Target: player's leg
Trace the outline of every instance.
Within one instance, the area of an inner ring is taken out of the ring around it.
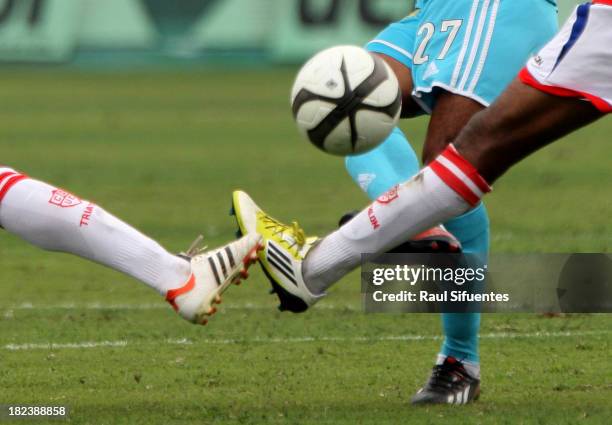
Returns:
[[[480,378],[480,369],[479,340],[478,336],[481,320],[480,313],[441,313],[444,340],[437,361],[440,365],[448,355],[462,361],[473,377]],[[467,213],[445,223],[446,228],[459,239],[462,245],[462,251],[479,259],[481,265],[488,264],[488,256],[490,244],[489,218],[485,207],[482,202],[480,205]]]
[[[388,139],[377,149],[362,155],[347,157],[346,162],[348,170],[352,177],[368,195],[372,201],[394,186],[407,180],[419,171],[419,163],[414,151],[401,131],[397,128]],[[445,337],[438,360],[443,363],[445,357],[452,356],[463,361],[475,377],[479,377],[478,331],[480,324],[480,313],[442,313],[443,332]],[[443,148],[454,139],[472,115],[484,107],[478,103],[465,97],[447,94],[443,94],[438,102],[430,123],[427,139],[431,145]],[[459,217],[446,224],[446,229],[460,241],[464,252],[479,255],[486,264],[486,258],[489,248],[489,220],[483,204],[463,217]],[[313,293],[322,294],[329,288],[316,286],[316,281],[309,288]],[[428,155],[432,153],[431,148],[423,154]]]
[[[445,38],[444,45],[451,45],[447,42],[458,35],[457,42],[462,38],[468,39],[467,29],[463,34],[457,20],[463,12],[466,23],[472,11],[464,7],[462,12],[459,8],[448,12],[452,20],[444,18],[445,14],[433,15],[430,10],[425,10],[384,30],[367,47],[387,59],[391,57],[396,62],[395,71],[398,77],[412,72],[413,68],[426,67],[421,57],[431,56],[441,57],[435,50],[441,38]],[[411,146],[400,131],[396,131],[378,148],[365,154],[347,158],[346,165],[352,177],[373,200],[389,189],[417,173],[419,165]],[[453,140],[472,115],[483,108],[482,104],[465,97],[442,92],[434,97],[431,93],[425,105],[427,109],[436,104],[430,124],[423,154],[426,162],[435,148],[441,149]],[[463,360],[475,377],[479,377],[478,331],[480,323],[479,313],[463,314],[451,314],[443,313],[441,318],[445,337],[438,359],[442,364],[448,355]],[[458,238],[465,252],[476,253],[485,261],[488,250],[489,232],[488,218],[483,205],[466,217],[459,217],[444,228],[438,227],[444,238]],[[445,87],[450,83],[455,64],[447,60],[438,62],[437,77],[428,69],[431,87],[439,82]],[[442,28],[443,22],[454,22],[453,26],[445,25],[448,38],[438,36],[428,43],[424,37],[435,35],[426,27],[436,20],[434,27]],[[410,81],[409,87],[402,86],[404,92],[415,89],[412,78],[401,77],[399,81]],[[327,287],[318,287],[314,281],[309,288],[313,293],[324,293]],[[400,246],[410,252],[417,245],[412,241]],[[439,247],[445,245],[439,235],[432,243]],[[417,50],[417,64],[412,62]],[[417,79],[423,74],[416,71]],[[411,99],[411,108],[415,102]]]
[[[455,66],[451,75],[445,75],[445,68],[438,64],[439,74],[433,82],[424,80],[422,69],[415,72],[417,84],[422,92],[421,101],[433,108],[423,155],[425,164],[436,157],[456,136],[473,115],[482,109],[486,103],[500,91],[505,79],[511,78],[512,69],[516,69],[520,64],[506,63],[494,55],[486,64],[488,71],[478,77],[470,73],[469,66]],[[442,321],[446,337],[438,361],[442,362],[444,357],[451,356],[463,360],[471,370],[473,376],[479,377],[478,340],[477,336],[480,320],[479,314],[443,314]],[[488,250],[489,233],[488,218],[482,204],[467,214],[456,218],[445,224],[460,240],[466,252],[477,253],[485,263]],[[535,33],[526,40],[524,56],[528,54],[532,44],[538,42],[543,42],[545,36]],[[433,56],[436,48],[436,39],[434,36],[428,49],[424,50],[422,56]],[[497,34],[497,38],[493,37],[493,45],[503,50],[503,39]],[[439,88],[435,89],[436,85],[461,93],[455,94]],[[432,65],[423,64],[426,75]],[[456,70],[460,71],[457,78],[453,85],[453,80]],[[521,52],[517,52],[517,56],[521,56]],[[506,67],[500,69],[500,64]],[[432,88],[427,88],[428,82]],[[454,54],[450,48],[449,53]],[[469,47],[469,42],[464,44]]]
[[[464,159],[470,163],[487,182],[492,183],[500,177],[512,166],[539,149],[579,128],[585,126],[603,116],[604,112],[589,102],[573,97],[559,97],[545,93],[516,79],[492,106],[474,117],[453,144]]]
[[[0,168],[4,193],[0,202],[0,222],[6,230],[39,247],[47,250],[69,252],[109,266],[125,273],[145,283],[163,295],[169,290],[180,286],[189,279],[190,271],[189,263],[184,259],[169,253],[158,244],[109,214],[98,206],[81,199],[65,191],[39,181],[31,179],[8,168]]]
[[[436,360],[436,368],[442,368],[448,357],[459,361],[447,365],[448,372],[461,376],[465,375],[467,390],[458,386],[456,390],[472,396],[463,402],[471,401],[479,392],[480,367],[479,340],[478,336],[481,319],[480,313],[452,313],[444,312],[441,316],[444,339]],[[423,161],[426,165],[453,141],[473,116],[485,107],[480,103],[468,97],[440,90],[436,96],[423,150]],[[464,253],[473,255],[481,261],[480,267],[488,263],[489,243],[489,220],[484,204],[480,203],[476,208],[466,214],[452,219],[444,225],[460,242]],[[422,388],[413,399],[413,403],[425,403],[445,401],[449,399],[449,390],[439,386],[435,381],[430,385]],[[434,378],[446,379],[445,375],[437,369]]]
[[[350,176],[368,196],[373,201],[397,184],[407,180],[420,171],[420,164],[416,154],[401,129],[396,128],[384,142],[375,149],[364,154],[346,157],[345,164]]]
[[[227,246],[215,261],[219,263],[208,269],[201,264],[203,258],[194,252],[182,257],[171,254],[156,242],[107,212],[99,206],[48,184],[32,179],[7,167],[0,166],[0,227],[43,249],[71,253],[115,269],[133,277],[159,292],[188,320],[202,322],[222,289],[200,281],[204,279],[212,281],[216,270],[222,270],[216,279],[220,286],[236,277],[235,265],[249,254],[257,242],[255,238],[235,242]]]
[[[367,193],[370,199],[374,200],[396,185],[415,175],[420,167],[415,152],[401,130],[397,128],[384,143],[374,150],[364,154],[346,158],[346,167],[354,181]],[[444,338],[436,363],[442,365],[449,356],[460,360],[470,375],[480,379],[478,330],[480,326],[480,313],[441,313]],[[489,246],[489,222],[485,207],[481,205],[473,211],[446,224],[446,229],[451,233],[436,237],[435,244],[441,246],[441,237],[458,239],[464,252],[479,255],[485,264]],[[444,146],[454,138],[472,115],[482,109],[481,105],[469,99],[458,96],[452,97],[459,101],[457,105],[452,102],[440,101],[438,108],[441,112],[436,115],[436,119],[431,121],[427,138]],[[326,292],[327,287],[308,286],[308,290],[318,294]],[[418,246],[413,240],[399,247],[411,250]],[[431,150],[427,150],[424,155],[431,154]],[[439,117],[446,117],[441,123]],[[418,242],[422,249],[423,245]],[[444,228],[439,229],[445,232]]]
[[[347,157],[346,162],[349,173],[368,195],[373,201],[392,187],[414,176],[419,171],[419,163],[413,150],[401,131],[397,128],[389,138],[377,149],[362,155]],[[442,322],[445,338],[440,352],[443,357],[450,356],[463,360],[475,377],[479,376],[478,330],[480,323],[480,315],[476,313],[442,313]],[[455,137],[473,114],[482,109],[481,105],[465,97],[449,95],[442,95],[443,99],[438,101],[436,112],[432,118],[427,139],[436,142],[441,141],[442,148]],[[489,221],[483,204],[463,217],[459,217],[446,224],[447,230],[459,240],[465,253],[480,255],[485,263],[489,247]],[[313,293],[324,293],[327,287],[308,287]],[[439,361],[445,360],[440,356]]]
[[[612,111],[612,86],[610,82],[610,70],[612,66],[612,52],[606,46],[612,43],[612,32],[609,24],[612,20],[612,1],[595,1],[579,5],[556,36],[542,48],[536,56],[532,57],[516,79],[495,105],[492,111],[475,117],[456,143],[458,149],[479,171],[488,181],[493,182],[511,166],[536,150],[567,133],[596,119],[601,115]]]
[[[477,114],[460,134],[456,143],[457,148],[450,146],[414,178],[400,185],[392,203],[375,202],[361,212],[352,220],[324,239],[310,251],[303,266],[306,280],[327,279],[338,279],[359,265],[361,253],[366,252],[374,253],[383,252],[405,239],[407,234],[414,234],[438,222],[445,221],[470,210],[479,204],[480,198],[490,190],[487,182],[493,182],[515,163],[544,146],[559,138],[600,118],[604,113],[588,102],[574,98],[566,98],[549,95],[515,80],[491,107]],[[372,225],[371,217],[375,217],[377,225]]]
[[[418,160],[408,142],[400,131],[396,130],[379,148],[365,154],[346,158],[347,167],[353,178],[368,194],[373,201],[387,190],[413,176],[418,170]],[[461,360],[454,367],[464,367],[472,377],[477,379],[472,383],[477,385],[480,376],[478,331],[480,326],[480,313],[444,313],[441,315],[444,338],[437,363],[442,365],[448,356]],[[439,95],[430,123],[427,138],[429,149],[424,152],[424,161],[428,162],[427,155],[434,155],[432,147],[443,150],[448,143],[453,140],[473,115],[484,108],[481,104],[465,97],[444,92]],[[485,207],[481,204],[469,213],[445,223],[446,229],[459,240],[465,253],[474,254],[486,265],[489,248],[489,222]],[[307,282],[308,287],[313,293],[320,294],[328,290],[327,286],[321,287],[315,282]],[[427,394],[421,392],[420,396],[424,401]],[[477,386],[473,394],[477,394]]]
[[[375,201],[340,228],[315,243],[306,237],[296,224],[288,227],[261,211],[244,192],[234,192],[234,204],[241,229],[245,233],[260,233],[268,245],[273,245],[272,259],[283,266],[286,288],[296,287],[294,293],[307,306],[317,301],[322,295],[303,296],[312,285],[329,286],[360,265],[362,253],[382,253],[404,242],[410,237],[438,223],[447,221],[473,209],[490,189],[487,182],[472,163],[482,168],[483,174],[492,180],[510,166],[537,149],[554,140],[601,117],[603,113],[587,102],[573,98],[561,98],[549,95],[516,81],[507,90],[491,107],[478,113],[460,135],[457,142],[461,153],[452,145],[413,178],[400,185],[387,195],[384,202]],[[497,161],[498,145],[512,153],[511,160]]]
[[[417,40],[420,52],[415,59],[414,78],[416,97],[432,111],[423,151],[423,163],[427,164],[439,155],[457,136],[471,118],[494,100],[511,80],[531,52],[546,42],[556,31],[556,14],[553,6],[547,3],[518,0],[514,2],[474,2],[471,6],[462,2],[446,2],[433,0],[425,7],[421,35]],[[445,337],[437,362],[441,366],[449,356],[461,361],[449,365],[450,374],[463,366],[474,379],[480,377],[478,333],[480,322],[480,313],[461,314],[442,313],[442,321]],[[468,213],[451,220],[444,225],[460,240],[464,251],[481,260],[480,266],[487,265],[489,246],[489,222],[485,206],[481,204]],[[445,380],[445,375],[436,369],[429,382],[412,400],[416,403],[445,402],[458,399],[451,393],[463,390],[441,390],[435,378]],[[472,381],[467,398],[459,397],[462,403],[468,402],[478,394],[478,381]],[[530,7],[530,17],[526,19],[522,7]],[[515,46],[509,46],[508,38],[511,34]],[[513,54],[509,56],[506,52],[511,50]]]
[[[423,153],[423,161],[426,165],[435,158],[454,140],[472,116],[493,102],[512,81],[530,55],[542,47],[554,34],[557,28],[556,7],[544,0],[529,0],[478,2],[447,2],[443,0],[430,0],[422,11],[423,15],[418,37],[415,42],[418,47],[414,59],[413,74],[414,96],[423,107],[432,111]],[[528,15],[523,10],[531,10]]]
[[[419,165],[415,152],[400,129],[396,128],[388,138],[377,148],[365,154],[345,158],[348,172],[370,198],[374,199],[395,185],[418,173]],[[410,66],[412,55],[409,50],[414,43],[414,38],[418,22],[418,17],[414,14],[398,22],[391,24],[366,46],[370,51],[382,57],[391,67],[397,78],[403,95],[402,116],[407,117],[422,113],[420,106],[416,104],[411,95],[413,88]],[[412,249],[434,246],[457,250],[460,243],[450,234],[440,226],[424,233],[409,243]],[[272,284],[275,288],[283,309],[295,312],[303,312],[306,307],[302,302],[292,302],[292,297],[270,278]],[[316,294],[322,293],[328,288],[309,288]],[[262,261],[262,268],[266,269],[266,261]],[[351,214],[346,214],[341,221],[348,218]],[[270,267],[275,267],[273,260]]]
[[[423,108],[433,111],[422,157],[426,163],[442,151],[458,134],[471,117],[497,96],[537,43],[541,43],[554,32],[554,9],[549,5],[533,8],[533,15],[539,19],[540,15],[548,15],[549,21],[524,31],[529,24],[512,11],[495,1],[488,6],[484,4],[451,3],[432,0],[420,13],[415,28],[405,27],[402,35],[414,37],[412,50],[398,33],[383,31],[379,37],[380,41],[369,44],[369,49],[391,55],[411,69],[413,77],[412,85]],[[477,314],[442,314],[442,320],[445,338],[440,357],[452,356],[470,363],[472,374],[478,377],[478,330],[481,317]],[[465,217],[458,217],[445,225],[459,240],[466,252],[475,253],[486,262],[489,237],[489,223],[485,208],[481,205]],[[404,175],[381,169],[399,159],[384,157],[385,152],[393,156],[399,149],[380,149],[348,161],[347,165],[357,165],[357,172],[350,173],[366,182],[374,176],[387,176],[388,188],[401,182]],[[516,33],[517,27],[522,35],[523,48],[517,50],[510,61],[502,54],[488,54],[486,50],[505,50],[507,32]],[[498,12],[505,28],[495,23]],[[323,292],[326,288],[313,287],[313,291]],[[405,51],[411,51],[410,60],[406,59]],[[403,46],[403,53],[397,46]],[[405,154],[397,158],[407,158]]]
[[[421,87],[450,86],[456,64],[453,58],[459,56],[448,47],[451,42],[460,43],[462,39],[467,43],[470,37],[467,29],[461,25],[462,21],[467,23],[470,15],[479,11],[460,6],[438,13],[441,5],[423,10],[415,26],[403,32],[413,37],[410,61],[406,65],[412,69],[416,67],[415,77]],[[423,157],[426,162],[453,140],[472,116],[483,108],[482,104],[467,97],[436,89],[435,95],[430,92],[419,100],[422,106],[433,111],[428,130]],[[396,142],[396,148],[385,146],[391,142],[387,140],[380,148],[359,157],[347,158],[347,167],[353,176],[366,182],[374,176],[374,191],[370,188],[367,193],[376,195],[371,200],[381,195],[376,186],[384,179],[387,190],[416,174],[418,161],[409,159],[412,151],[407,152],[402,143]],[[441,318],[445,338],[437,360],[441,365],[448,356],[462,360],[474,377],[479,378],[478,332],[480,324],[479,313],[461,314],[444,313]],[[481,206],[467,216],[455,219],[445,227],[461,242],[464,252],[475,253],[486,262],[489,237],[489,223],[485,208]],[[373,42],[368,46],[372,50],[384,49],[384,53],[393,54],[395,50],[388,50],[399,43],[393,40],[398,36],[384,32],[378,38],[387,42],[382,46]],[[398,172],[401,168],[392,166],[400,161],[405,162],[404,173]],[[323,293],[327,287],[309,287],[313,292]],[[444,29],[445,34],[435,34],[435,28]],[[412,61],[415,50],[417,55],[416,64]],[[396,54],[401,61],[401,52]],[[400,139],[395,134],[392,140]],[[429,64],[424,58],[432,59]],[[487,13],[483,8],[480,13]]]

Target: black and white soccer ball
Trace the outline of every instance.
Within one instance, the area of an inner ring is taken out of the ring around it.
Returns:
[[[293,114],[301,133],[318,148],[330,154],[345,156],[362,153],[374,148],[386,139],[398,122],[401,109],[401,93],[398,81],[392,69],[379,57],[370,53],[362,48],[354,46],[336,46],[320,52],[310,59],[299,72],[294,83],[291,96]]]

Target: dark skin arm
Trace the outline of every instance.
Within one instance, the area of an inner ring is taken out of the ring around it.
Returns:
[[[589,102],[574,98],[558,97],[544,93],[515,79],[497,100],[490,107],[475,115],[461,132],[454,143],[457,149],[479,172],[489,183],[493,183],[512,166],[539,149],[568,134],[599,119],[604,115]]]

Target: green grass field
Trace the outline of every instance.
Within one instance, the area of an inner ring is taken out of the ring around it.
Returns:
[[[67,255],[42,252],[3,232],[0,236],[0,404],[68,405],[71,423],[104,424],[234,423],[391,424],[609,424],[612,417],[612,317],[605,315],[576,315],[551,319],[527,314],[484,316],[482,329],[483,389],[481,400],[471,406],[412,408],[408,399],[425,379],[440,344],[439,319],[437,315],[365,315],[361,310],[358,275],[348,276],[315,310],[300,316],[279,313],[261,272],[255,268],[249,281],[227,293],[221,311],[206,328],[187,325],[151,290],[117,273]],[[231,190],[242,187],[281,220],[299,218],[307,231],[320,234],[332,229],[343,211],[364,205],[365,198],[346,175],[341,160],[323,155],[298,137],[288,108],[288,93],[293,71],[103,74],[51,70],[3,72],[0,79],[0,161],[97,202],[175,251],[183,250],[202,232],[211,247],[232,238],[236,227],[228,214]],[[521,164],[499,183],[489,200],[495,252],[607,252],[612,249],[611,146],[612,121],[608,119],[572,136]],[[402,125],[416,146],[423,140],[426,120],[408,121]]]

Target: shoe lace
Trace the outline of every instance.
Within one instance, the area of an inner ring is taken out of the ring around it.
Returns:
[[[185,252],[181,252],[180,255],[188,258],[192,258],[206,251],[208,247],[207,245],[203,245],[204,238],[203,235],[199,235],[192,243],[189,248]]]
[[[306,242],[306,236],[304,231],[300,226],[297,221],[294,221],[289,225],[284,224],[268,216],[263,216],[262,219],[263,225],[265,229],[270,230],[273,236],[279,236],[278,242],[285,245],[289,250],[294,249],[299,250]],[[288,235],[288,239],[284,237]]]
[[[455,366],[446,364],[443,364],[434,366],[432,374],[427,384],[430,389],[437,388],[450,389],[458,383],[465,380],[466,376],[461,369]]]

